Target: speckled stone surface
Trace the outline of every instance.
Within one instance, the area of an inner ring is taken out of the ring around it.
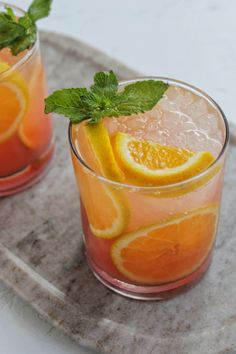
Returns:
[[[80,343],[90,346],[103,353],[126,354],[197,354],[201,353],[216,354],[236,354],[236,214],[236,135],[232,136],[226,174],[221,218],[213,264],[204,279],[193,289],[186,293],[166,302],[151,302],[147,303],[126,299],[111,292],[98,282],[89,270],[84,258],[82,245],[79,200],[74,181],[67,140],[67,121],[55,119],[57,151],[52,168],[43,181],[23,193],[0,200],[0,278],[18,294],[28,302],[41,314],[57,327],[63,330]],[[42,47],[46,65],[50,90],[63,87],[86,85],[90,83],[95,70],[113,69],[123,78],[135,76],[133,71],[85,45],[58,35],[41,33]]]

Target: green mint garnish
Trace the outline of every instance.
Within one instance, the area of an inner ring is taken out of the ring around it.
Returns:
[[[17,55],[22,51],[31,47],[35,43],[37,34],[36,21],[40,19],[49,15],[51,6],[52,0],[34,0],[27,11],[24,16],[17,18],[13,11],[10,7],[6,6],[4,12],[0,12],[0,50],[4,48],[10,48],[13,55]]]
[[[156,103],[161,99],[168,86],[169,85],[161,81],[149,80],[138,81],[132,84],[125,86],[124,90],[120,91],[118,89],[118,81],[116,75],[111,71],[109,72],[99,72],[94,75],[94,83],[89,89],[83,88],[78,88],[64,89],[56,91],[45,100],[45,113],[49,113],[54,112],[68,117],[72,123],[78,123],[84,120],[90,120],[91,123],[95,123],[105,117],[118,117],[123,115],[128,116],[135,113],[145,112],[153,108]]]

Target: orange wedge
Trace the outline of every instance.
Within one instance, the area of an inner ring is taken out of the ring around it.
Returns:
[[[101,121],[95,124],[84,124],[84,133],[87,137],[90,145],[93,151],[95,157],[99,166],[99,170],[102,174],[104,176],[114,181],[120,181],[124,178],[122,172],[118,166],[116,161],[114,155],[109,136],[104,124]]]
[[[82,201],[84,205],[89,222],[91,230],[95,236],[105,238],[111,238],[116,237],[122,233],[127,223],[128,217],[128,212],[127,203],[122,193],[118,190],[107,183],[100,180],[91,173],[81,167],[74,156],[72,156],[76,177],[77,177]],[[73,140],[76,147],[83,157],[86,162],[95,172],[108,178],[118,180],[122,178],[121,172],[115,161],[108,134],[102,122],[95,124],[91,124],[83,123],[77,126],[73,126],[72,135]]]
[[[113,144],[114,152],[117,160],[121,168],[129,181],[133,182],[140,185],[148,185],[159,186],[181,182],[198,174],[206,169],[211,165],[214,160],[213,156],[210,152],[204,151],[195,153],[186,149],[176,148],[177,147],[159,145],[150,141],[138,140],[130,135],[119,132],[114,137]]]
[[[214,242],[216,230],[218,210],[217,206],[211,206],[200,209],[167,219],[157,224],[127,234],[118,239],[112,246],[111,254],[113,262],[120,272],[129,279],[144,284],[161,284],[179,279],[195,271],[202,263],[206,258],[210,251]]]
[[[123,231],[128,218],[127,209],[121,194],[111,188],[98,180],[97,178],[90,175],[86,172],[77,172],[76,173],[79,179],[79,184],[81,199],[85,208],[91,231],[95,236],[108,239],[119,236]]]
[[[3,80],[0,80],[0,139],[0,144],[6,141],[14,135],[17,130],[27,111],[28,105],[28,90],[26,85],[23,79],[19,73],[14,72],[9,75]],[[0,61],[0,73],[4,72],[10,68],[6,63]]]

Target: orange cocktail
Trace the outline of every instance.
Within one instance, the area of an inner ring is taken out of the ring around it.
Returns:
[[[27,187],[39,179],[43,174],[53,154],[53,130],[51,117],[46,117],[44,113],[44,98],[47,93],[47,89],[45,81],[44,69],[40,53],[39,44],[38,39],[30,49],[26,49],[14,57],[8,48],[0,49],[0,159],[0,196],[12,194]],[[16,15],[22,15],[21,11],[17,8],[13,8]]]
[[[197,281],[205,272],[210,264],[217,227],[223,179],[225,153],[228,141],[228,130],[227,123],[222,112],[212,99],[199,90],[178,81],[152,78],[170,83],[162,99],[149,111],[129,116],[108,117],[94,124],[85,121],[79,124],[71,124],[69,133],[75,175],[80,192],[85,248],[89,264],[96,277],[106,285],[117,292],[130,297],[142,299],[160,299],[170,296]],[[135,80],[120,84],[121,89]]]

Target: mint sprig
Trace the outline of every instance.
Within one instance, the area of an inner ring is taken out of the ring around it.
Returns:
[[[153,80],[148,80],[138,81],[132,84],[126,85],[122,91],[119,91],[118,86],[118,81],[116,75],[112,71],[108,72],[99,72],[94,75],[94,83],[89,89],[83,88],[78,88],[64,89],[56,91],[45,100],[45,113],[49,113],[54,112],[68,117],[72,123],[76,124],[84,120],[90,120],[91,123],[95,123],[105,117],[118,117],[123,115],[128,116],[135,113],[145,112],[153,108],[156,103],[160,100],[167,89],[169,85],[161,81]]]
[[[22,51],[31,47],[35,43],[37,35],[36,21],[40,19],[49,15],[51,7],[52,0],[34,0],[31,4],[28,10],[24,16],[17,18],[11,8],[6,5],[5,10],[6,11],[0,12],[0,50],[4,48],[10,48],[13,55],[17,55]]]

